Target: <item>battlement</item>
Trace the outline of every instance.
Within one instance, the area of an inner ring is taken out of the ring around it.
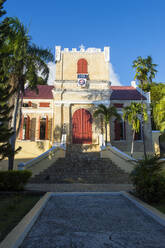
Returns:
[[[89,54],[104,53],[105,57],[105,60],[108,62],[110,58],[110,47],[104,47],[104,50],[101,50],[101,48],[96,48],[92,47],[85,49],[86,48],[82,45],[78,48],[80,49],[74,48],[70,48],[72,49],[66,48],[65,48],[62,50],[61,46],[55,46],[55,58],[57,62],[60,61],[61,57],[61,54],[70,53],[74,53],[81,54],[79,53]]]

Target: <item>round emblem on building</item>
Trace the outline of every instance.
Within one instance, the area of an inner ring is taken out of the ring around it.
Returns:
[[[86,85],[86,79],[79,79],[78,82],[78,86],[85,87]]]

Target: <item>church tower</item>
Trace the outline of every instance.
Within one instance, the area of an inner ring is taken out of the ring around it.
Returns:
[[[54,138],[55,143],[60,143],[62,134],[66,132],[67,142],[69,144],[98,144],[101,127],[100,126],[100,120],[93,118],[93,114],[99,104],[103,104],[109,107],[110,101],[110,88],[109,73],[110,51],[110,47],[104,47],[103,51],[97,48],[89,48],[85,49],[82,45],[78,51],[75,47],[71,50],[65,47],[63,51],[60,46],[56,46],[55,51],[56,69],[55,82],[53,91],[54,101]]]

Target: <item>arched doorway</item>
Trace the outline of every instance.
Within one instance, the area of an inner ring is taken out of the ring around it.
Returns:
[[[72,143],[75,144],[92,144],[92,117],[89,111],[85,109],[81,108],[83,109],[78,109],[78,110],[74,112],[72,120]]]

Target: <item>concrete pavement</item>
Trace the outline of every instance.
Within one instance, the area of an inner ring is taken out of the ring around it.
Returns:
[[[140,209],[135,206],[132,202],[122,195],[117,194],[99,193],[67,193],[59,194],[57,193],[52,196],[47,203],[45,208],[34,225],[21,246],[21,248],[165,248],[165,228]]]

